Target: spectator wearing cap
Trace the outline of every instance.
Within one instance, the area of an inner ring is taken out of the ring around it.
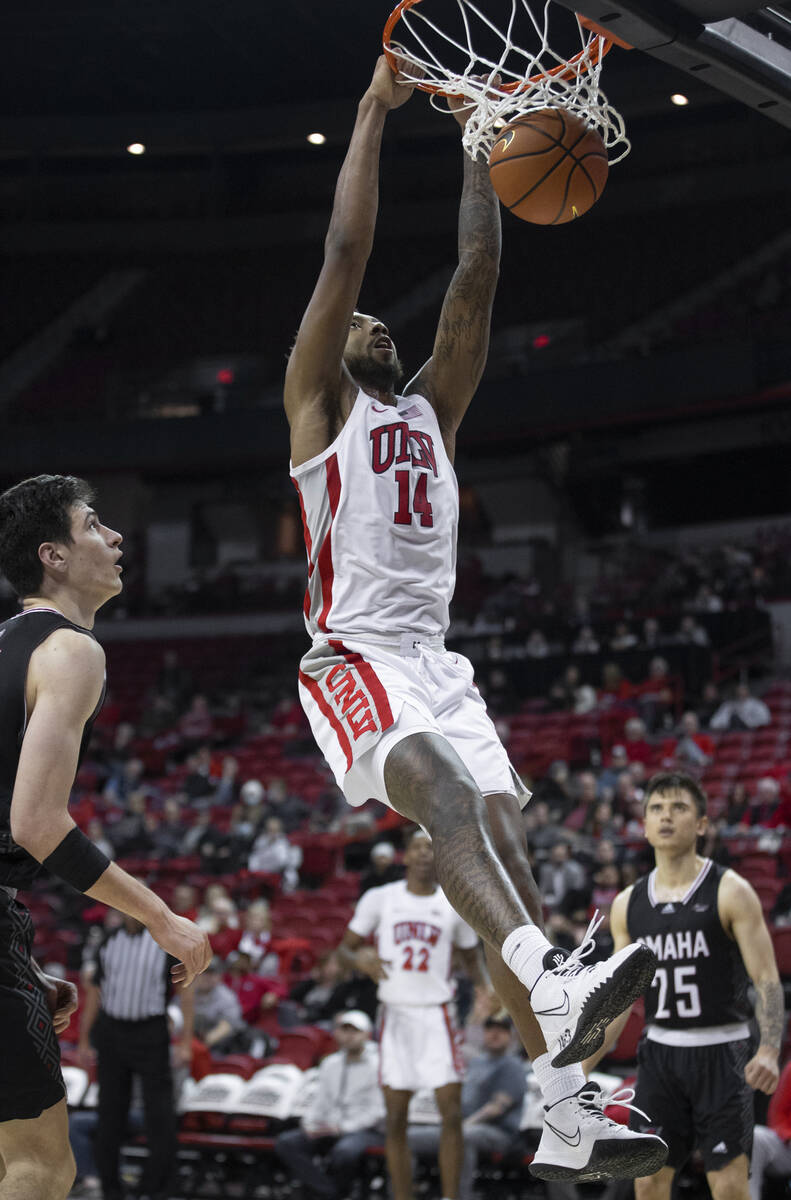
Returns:
[[[275,1142],[275,1153],[312,1195],[330,1200],[346,1196],[358,1174],[361,1159],[370,1148],[383,1145],[384,1098],[378,1081],[379,1061],[377,1048],[370,1040],[372,1022],[363,1011],[351,1010],[338,1014],[333,1031],[340,1050],[326,1057],[320,1065],[316,1090],[299,1128],[280,1134]],[[317,1154],[325,1155],[323,1165],[314,1161]]]
[[[361,896],[372,888],[396,881],[403,877],[403,869],[395,861],[395,850],[392,844],[388,842],[379,842],[373,846],[370,855],[371,868],[361,877],[359,895]]]
[[[507,1153],[518,1137],[522,1107],[526,1090],[525,1064],[512,1052],[513,1028],[509,1017],[503,1013],[490,1016],[483,1023],[483,1052],[468,1063],[461,1096],[464,1148],[458,1200],[470,1200],[478,1157],[481,1152]],[[419,1157],[436,1155],[439,1145],[439,1126],[409,1126],[408,1137],[410,1148]]]

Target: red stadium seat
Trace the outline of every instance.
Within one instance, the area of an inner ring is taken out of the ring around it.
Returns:
[[[238,1075],[246,1080],[250,1079],[255,1072],[261,1068],[263,1061],[249,1054],[233,1054],[213,1059],[209,1074],[231,1074]]]

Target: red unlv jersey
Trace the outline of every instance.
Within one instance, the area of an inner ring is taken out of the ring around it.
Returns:
[[[304,607],[307,630],[312,636],[417,633],[435,636],[445,634],[454,587],[459,504],[456,477],[444,447],[435,412],[423,395],[398,396],[396,406],[383,405],[360,389],[346,425],[325,451],[290,471],[300,499],[308,561],[308,583]]]

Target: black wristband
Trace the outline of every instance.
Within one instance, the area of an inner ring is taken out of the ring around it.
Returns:
[[[43,866],[63,879],[80,892],[84,892],[93,886],[110,864],[110,860],[102,851],[97,848],[79,828],[75,826],[43,861]]]

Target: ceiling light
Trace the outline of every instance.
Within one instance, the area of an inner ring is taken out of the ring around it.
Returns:
[[[684,94],[676,93],[671,95],[670,99],[673,104],[680,107],[686,106],[690,103],[688,99]]]
[[[322,133],[318,132],[314,132],[307,135],[308,142],[313,145],[323,145],[326,141],[326,136]]]
[[[146,149],[145,145],[139,142],[134,142],[127,145],[126,149],[129,154],[138,156],[144,154]]]

